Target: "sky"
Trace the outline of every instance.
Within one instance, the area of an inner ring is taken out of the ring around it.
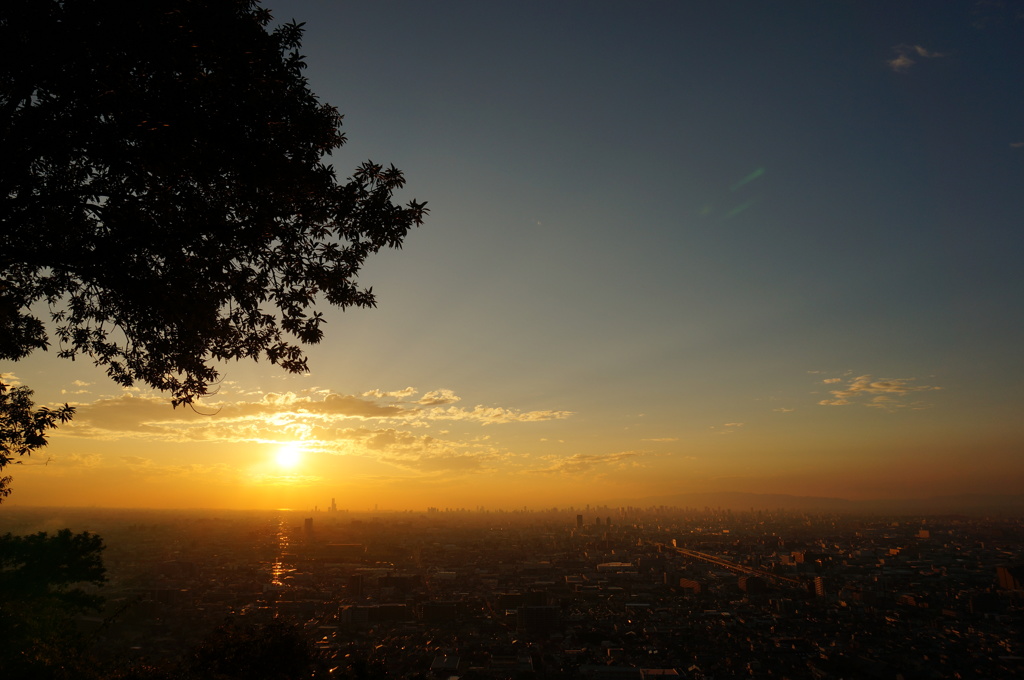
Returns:
[[[720,491],[879,499],[967,493],[1019,493],[1024,486],[1024,235],[1024,2],[719,1],[371,2],[279,0],[267,3],[278,21],[306,21],[303,46],[311,88],[343,113],[348,143],[330,159],[342,178],[366,158],[403,169],[408,183],[399,199],[427,200],[431,215],[400,250],[374,255],[359,279],[377,294],[376,310],[327,311],[327,338],[309,352],[310,374],[293,376],[265,363],[226,363],[219,391],[192,410],[171,408],[168,395],[118,387],[86,359],[70,362],[42,352],[0,367],[9,383],[29,385],[40,404],[73,403],[77,417],[54,433],[49,448],[15,469],[11,505],[250,508],[380,509],[565,507]]]

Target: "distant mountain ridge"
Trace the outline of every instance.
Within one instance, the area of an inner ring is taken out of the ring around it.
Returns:
[[[744,510],[809,510],[850,513],[894,513],[921,514],[944,513],[1024,513],[1024,494],[1012,495],[965,494],[913,499],[852,500],[840,498],[731,492],[702,492],[617,500],[606,504],[613,507],[631,506],[636,507],[666,506],[679,508]]]

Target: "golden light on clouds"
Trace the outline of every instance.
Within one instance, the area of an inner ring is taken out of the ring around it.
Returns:
[[[171,408],[164,395],[139,391],[78,396],[75,420],[55,432],[45,458],[18,469],[19,495],[37,504],[87,504],[98,495],[114,506],[239,507],[323,507],[332,498],[344,499],[344,507],[409,509],[441,504],[496,507],[584,503],[599,499],[643,499],[655,494],[735,489],[756,492],[842,493],[845,478],[853,492],[868,493],[853,483],[871,451],[874,468],[921,461],[921,455],[895,446],[871,448],[878,439],[865,426],[894,433],[929,432],[940,414],[944,391],[929,378],[880,378],[851,371],[829,377],[816,371],[814,379],[745,406],[732,402],[723,410],[696,403],[693,409],[619,419],[616,429],[596,421],[589,404],[570,401],[529,408],[531,401],[479,403],[444,387],[337,391],[314,386],[273,392],[230,384],[196,410]],[[823,456],[819,434],[827,426],[829,444]],[[971,458],[978,458],[978,441],[970,440]],[[817,403],[841,408],[803,408]],[[770,475],[770,480],[760,485],[758,475]]]

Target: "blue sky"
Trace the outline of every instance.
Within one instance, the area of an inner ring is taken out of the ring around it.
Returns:
[[[370,397],[415,386],[420,404],[430,391],[449,390],[461,407],[559,415],[488,427],[470,423],[373,426],[421,439],[420,465],[400,468],[401,484],[383,471],[396,460],[310,441],[309,450],[374,459],[364,474],[429,506],[432,490],[470,506],[482,501],[494,484],[586,501],[585,490],[611,498],[619,489],[639,497],[671,490],[735,490],[866,497],[1019,489],[1024,477],[1022,210],[1024,206],[1024,2],[268,2],[277,20],[306,21],[304,47],[312,89],[342,111],[349,143],[331,160],[342,177],[367,158],[401,167],[409,181],[405,197],[427,200],[432,214],[400,251],[378,255],[361,277],[378,295],[379,309],[329,313],[328,339],[311,353],[311,376],[287,378],[268,366],[228,365],[226,394],[339,394],[410,402],[410,396]],[[33,357],[12,370],[46,398],[59,399],[60,380],[90,383],[82,407],[117,391],[79,366],[55,374],[56,360]],[[459,466],[438,464],[437,441]]]

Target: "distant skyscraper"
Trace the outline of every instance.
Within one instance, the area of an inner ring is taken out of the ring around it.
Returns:
[[[576,525],[577,529],[582,529],[583,527],[583,515],[579,513],[576,517]]]
[[[304,518],[304,530],[306,534],[312,533],[313,529],[313,518]]]

